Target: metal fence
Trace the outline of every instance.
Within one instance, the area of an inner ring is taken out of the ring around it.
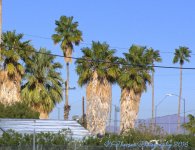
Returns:
[[[47,145],[43,145],[41,146],[37,146],[35,150],[155,150],[153,149],[158,150],[162,149],[165,150],[191,150],[191,148],[187,147],[181,147],[183,148],[175,147],[171,147],[167,146],[161,147],[153,147],[147,146],[127,147],[116,147],[118,146],[113,147],[97,146],[77,146],[73,145],[71,146],[67,146],[61,145],[63,146]],[[33,150],[32,146],[26,145],[22,145],[18,146],[0,146],[0,150]]]
[[[136,121],[135,122],[135,126],[136,128],[140,128],[151,129],[152,125],[155,129],[161,129],[161,131],[163,131],[168,134],[186,134],[188,131],[184,129],[182,125],[190,120],[187,119],[189,118],[180,117],[181,122],[178,129],[177,116],[177,114],[171,114],[173,115],[168,115],[155,118],[154,120],[150,119],[139,119]],[[120,131],[120,125],[121,121],[119,120],[108,120],[107,123],[106,131],[109,133],[119,133]]]

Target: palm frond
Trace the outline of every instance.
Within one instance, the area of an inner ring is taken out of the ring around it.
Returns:
[[[50,52],[44,48],[42,48],[38,51],[41,52],[41,53],[37,53],[32,56],[31,58],[31,62],[27,63],[26,68],[26,82],[23,87],[22,92],[22,98],[29,103],[32,107],[37,109],[39,111],[43,111],[49,113],[53,108],[56,104],[62,100],[62,80],[60,72],[58,72],[62,67],[63,66],[59,63],[54,61],[55,57],[50,55],[43,55],[42,53],[46,53],[50,54]],[[30,63],[33,62],[35,63]]]
[[[120,59],[118,60],[124,64],[131,64],[131,66],[124,65],[120,67],[120,74],[118,78],[118,82],[121,88],[124,89],[130,89],[137,93],[141,93],[147,89],[147,84],[150,84],[151,80],[151,77],[149,73],[152,69],[150,66],[152,65],[153,61],[151,55],[147,49],[148,48],[136,45],[132,45],[129,49],[129,51],[128,53],[124,53],[124,59]]]
[[[116,81],[119,70],[117,63],[115,66],[114,62],[115,64],[118,60],[118,58],[114,56],[115,51],[114,49],[110,49],[108,44],[104,42],[103,43],[97,42],[92,41],[92,45],[91,48],[87,47],[82,48],[83,55],[80,59],[76,60],[76,66],[77,64],[76,71],[79,76],[79,78],[78,82],[81,86],[86,84],[92,79],[94,71],[95,72],[96,72],[100,81],[104,79],[108,80],[111,83],[117,82]],[[104,61],[99,61],[102,60]],[[111,63],[106,63],[109,62]]]
[[[178,63],[178,61],[180,65],[183,65],[185,61],[187,62],[191,61],[189,59],[191,56],[191,50],[187,47],[181,46],[177,49],[175,49],[174,58],[173,59],[173,63]]]

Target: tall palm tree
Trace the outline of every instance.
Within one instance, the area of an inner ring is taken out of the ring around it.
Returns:
[[[40,113],[40,119],[47,119],[48,117],[49,111],[50,113],[55,106],[57,102],[58,104],[62,99],[62,79],[60,73],[57,71],[63,67],[60,63],[54,62],[55,57],[50,55],[49,56],[50,52],[45,49],[42,48],[38,51],[41,53],[35,54],[34,54],[26,66],[26,74],[24,82],[26,81],[22,87],[22,99],[26,102],[34,109]],[[42,54],[45,53],[47,54]]]
[[[79,76],[79,78],[78,82],[80,86],[86,85],[86,95],[87,105],[86,112],[87,124],[87,128],[91,133],[96,134],[105,134],[106,120],[107,122],[109,110],[110,108],[112,95],[111,94],[112,87],[111,85],[116,82],[117,75],[119,70],[118,69],[118,65],[114,64],[113,63],[117,61],[117,57],[114,57],[115,50],[109,48],[109,45],[105,43],[95,42],[93,40],[91,48],[87,47],[86,48],[82,48],[83,56],[75,62],[77,66],[76,71]],[[111,63],[106,63],[109,62]]]
[[[21,81],[22,77],[24,74],[24,67],[22,64],[28,61],[28,57],[32,54],[33,47],[30,45],[30,41],[23,41],[23,34],[17,34],[16,31],[7,31],[2,34],[1,53],[1,62],[3,66],[2,70],[0,70],[0,102],[4,103],[5,104],[11,104],[20,101],[20,93]]]
[[[60,44],[60,45],[65,57],[66,66],[67,74],[67,79],[65,83],[65,90],[66,100],[64,108],[64,119],[68,119],[70,108],[68,101],[69,80],[69,63],[73,60],[71,59],[73,50],[73,44],[78,45],[79,45],[80,41],[82,41],[82,33],[79,29],[78,31],[78,22],[73,22],[73,17],[71,17],[61,16],[59,21],[55,21],[56,26],[55,30],[56,32],[57,33],[52,35],[52,38],[55,44],[61,43]]]
[[[159,53],[159,50],[154,50],[153,48],[149,48],[147,51],[147,53],[149,56],[152,62],[153,69],[152,72],[152,83],[151,81],[152,87],[152,122],[154,125],[154,70],[155,72],[154,66],[154,62],[161,62],[162,60]]]
[[[189,59],[190,56],[191,58],[190,52],[191,54],[191,49],[190,51],[188,47],[184,47],[180,46],[177,50],[176,48],[175,51],[173,61],[174,64],[179,62],[180,66],[180,89],[179,93],[178,106],[178,124],[177,129],[179,133],[180,127],[180,112],[182,92],[182,68],[185,61],[187,62],[191,61]]]
[[[120,61],[124,64],[130,64],[130,66],[128,65],[123,65],[120,69],[120,74],[118,80],[119,85],[121,88],[121,97],[120,101],[121,105],[120,120],[121,118],[120,128],[120,132],[123,133],[127,132],[130,128],[134,128],[134,124],[138,114],[139,110],[140,101],[142,93],[147,89],[147,83],[149,84],[151,83],[151,79],[150,72],[153,68],[151,66],[152,62],[148,54],[147,55],[147,51],[146,47],[142,47],[134,45],[133,44],[130,48],[128,53],[124,53],[125,58]]]

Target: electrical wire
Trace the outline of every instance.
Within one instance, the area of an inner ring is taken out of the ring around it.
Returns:
[[[52,40],[52,38],[43,36],[28,34],[24,34],[26,33],[22,34],[30,37],[40,38],[41,39]],[[110,48],[114,49],[127,50],[130,48],[119,47],[117,46],[110,46]],[[80,44],[88,45],[91,46],[92,44],[84,42],[80,42]],[[164,52],[166,51],[162,52],[162,51],[159,53],[170,54],[174,54],[174,52]],[[191,55],[195,55],[195,54],[191,53]]]
[[[124,63],[118,62],[113,62],[115,63],[111,62],[102,60],[96,60],[83,58],[73,57],[69,57],[57,54],[48,53],[35,51],[33,50],[28,50],[28,52],[32,52],[45,55],[49,55],[51,56],[65,58],[63,57],[67,58],[71,58],[75,60],[81,60],[91,62],[102,63],[106,63],[116,65],[122,65],[126,66],[137,67],[141,68],[145,66],[138,64],[137,65],[133,64]],[[191,70],[195,70],[195,68],[191,67],[181,67],[183,68],[178,67],[168,66],[152,65],[148,65],[148,67],[158,68],[167,69],[176,69]],[[25,49],[21,49],[16,47],[11,47],[18,50],[20,51]]]

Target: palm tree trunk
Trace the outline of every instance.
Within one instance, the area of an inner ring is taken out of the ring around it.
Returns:
[[[126,89],[122,89],[121,97],[121,101],[120,118],[121,119],[120,126],[120,131],[121,133],[125,133],[129,131],[129,129],[134,128],[135,124],[135,120],[137,119],[137,114],[138,116],[140,102],[141,94],[139,93],[136,94],[133,90]]]
[[[69,90],[69,64],[67,61],[66,65],[67,73],[67,78],[65,86],[65,99],[64,114],[64,119],[67,120],[68,120],[70,108],[69,103],[69,98],[68,100],[69,96],[68,98],[69,94],[68,96]]]
[[[101,135],[105,134],[106,124],[109,115],[111,100],[111,84],[105,79],[104,79],[101,81],[98,80],[98,76],[96,72],[94,72],[93,77],[93,79],[91,80],[87,86],[86,93],[87,106],[86,110],[87,128],[92,134],[101,134]]]
[[[152,127],[154,127],[154,71],[152,71],[152,84],[151,82],[152,86]],[[153,64],[153,66],[154,66],[154,65]]]
[[[39,119],[48,119],[48,113],[41,111],[40,114]]]
[[[20,100],[20,79],[19,77],[18,81],[14,80],[11,80],[8,76],[7,71],[2,71],[4,70],[0,71],[0,102],[6,105],[10,105],[16,102],[19,102]]]
[[[64,51],[64,56],[67,56],[65,58],[65,62],[69,63],[70,62],[71,64],[72,60],[72,57],[71,59],[72,55],[72,52],[71,43],[66,49],[65,53]]]
[[[179,134],[180,130],[180,113],[181,103],[182,89],[182,65],[180,65],[180,89],[178,103],[178,122],[177,131]]]

